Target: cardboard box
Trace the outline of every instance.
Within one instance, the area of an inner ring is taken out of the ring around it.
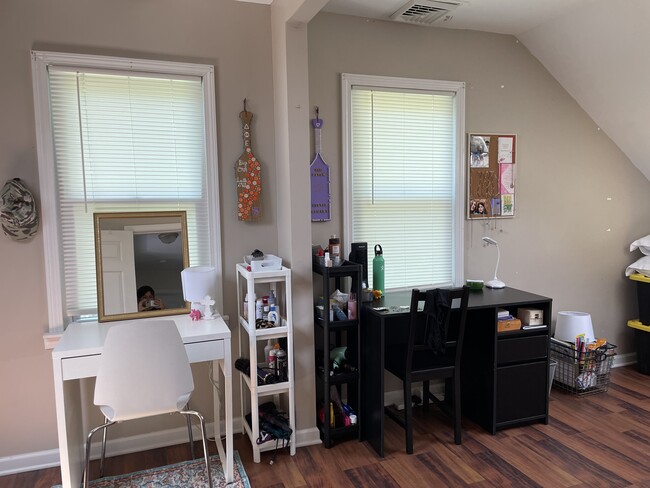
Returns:
[[[498,332],[501,332],[515,330],[519,330],[522,324],[520,319],[514,318],[513,319],[501,320],[498,321],[498,329],[497,327]]]
[[[543,325],[544,323],[543,311],[538,309],[520,308],[517,315],[521,321],[523,325]]]

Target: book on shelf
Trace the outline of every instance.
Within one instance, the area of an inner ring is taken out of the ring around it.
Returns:
[[[497,311],[497,315],[498,319],[506,318],[511,317],[511,316],[508,310],[500,308]]]

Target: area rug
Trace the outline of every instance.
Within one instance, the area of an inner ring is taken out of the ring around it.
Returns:
[[[89,486],[93,488],[198,488],[208,487],[203,459],[198,459],[137,472],[91,480]],[[250,488],[251,486],[237,451],[234,451],[234,482],[226,483],[220,458],[217,454],[209,457],[214,488]],[[57,485],[52,488],[60,488],[62,485]]]

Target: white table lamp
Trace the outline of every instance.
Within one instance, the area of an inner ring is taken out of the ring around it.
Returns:
[[[216,301],[212,298],[216,296],[216,283],[217,275],[216,268],[205,266],[198,266],[194,267],[185,268],[181,273],[183,291],[184,299],[192,303],[191,309],[202,311],[202,319],[214,319],[212,307]]]
[[[489,237],[484,237],[481,239],[489,245],[495,245],[497,249],[497,259],[495,268],[494,277],[492,280],[486,282],[485,285],[489,288],[499,289],[506,287],[505,283],[497,278],[497,272],[500,259],[500,252],[498,244],[495,240]]]
[[[576,337],[581,334],[585,334],[585,339],[587,343],[595,341],[595,336],[593,328],[591,316],[589,313],[573,311],[561,311],[558,312],[554,336],[555,339],[571,343],[575,343]]]

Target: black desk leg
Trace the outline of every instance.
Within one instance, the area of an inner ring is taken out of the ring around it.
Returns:
[[[361,322],[361,397],[360,401],[361,407],[360,427],[361,431],[361,440],[369,443],[380,457],[384,457],[384,440],[383,436],[384,428],[384,326],[382,321],[367,314]]]

